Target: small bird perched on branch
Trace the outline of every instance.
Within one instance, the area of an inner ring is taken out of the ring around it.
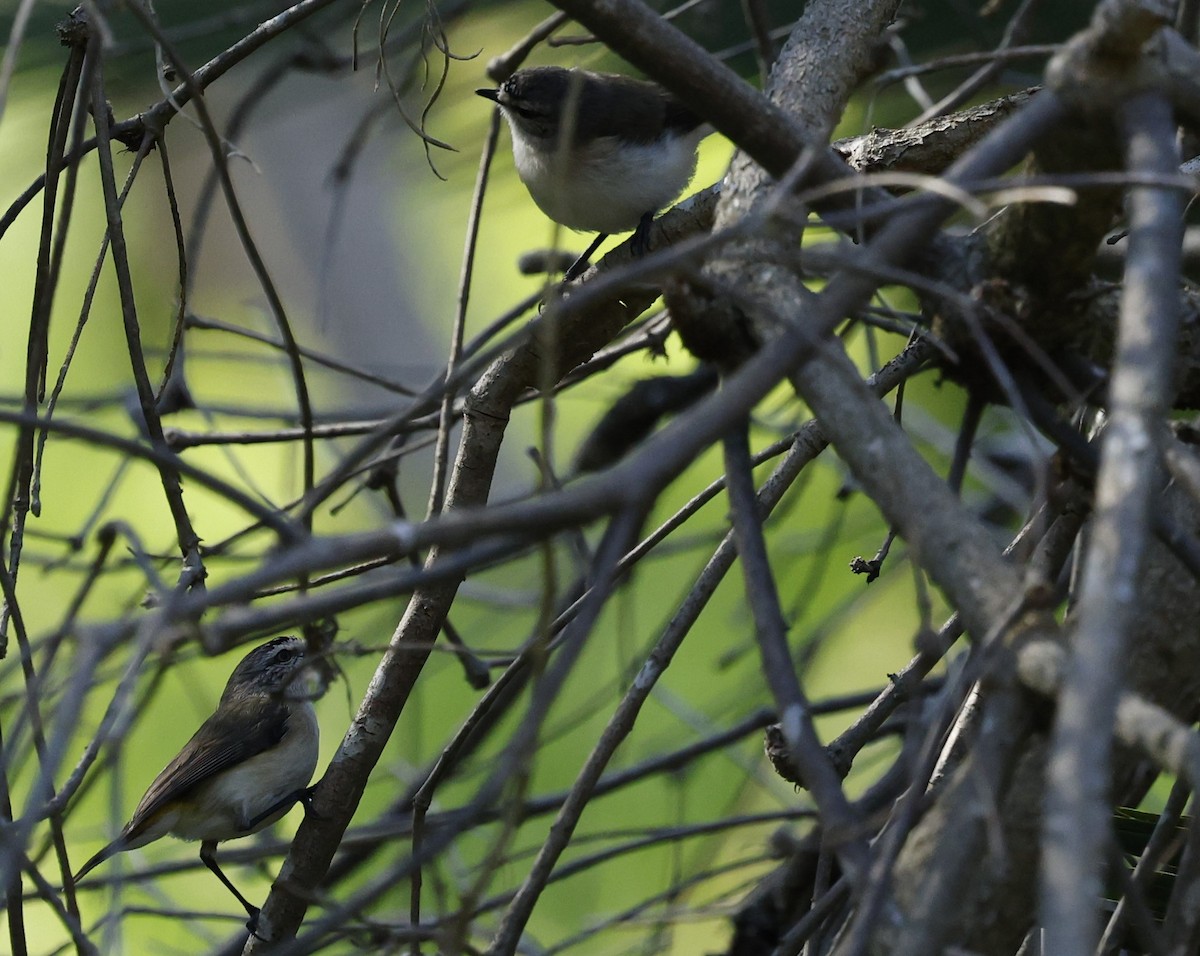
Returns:
[[[555,67],[538,67],[517,71],[497,89],[479,89],[477,94],[498,104],[510,127],[516,171],[540,209],[551,219],[574,230],[599,232],[599,236],[567,273],[568,280],[581,272],[591,254],[610,233],[634,230],[634,254],[644,253],[653,216],[678,196],[695,172],[698,144],[712,129],[658,84],[621,75]]]
[[[109,856],[147,844],[169,834],[181,839],[201,841],[200,858],[247,910],[250,930],[255,931],[259,909],[248,902],[221,870],[215,859],[216,843],[249,835],[279,820],[298,800],[307,803],[309,783],[318,759],[319,730],[312,702],[311,678],[303,640],[293,635],[273,639],[248,653],[231,674],[216,709],[166,768],[155,778],[120,835],[89,860],[74,876],[75,883]]]

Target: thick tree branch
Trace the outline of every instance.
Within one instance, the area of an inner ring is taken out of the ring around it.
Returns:
[[[1043,921],[1048,949],[1064,956],[1091,956],[1101,932],[1099,914],[1109,801],[1111,735],[1127,645],[1135,617],[1141,612],[1137,584],[1150,533],[1150,503],[1159,478],[1154,434],[1168,406],[1176,335],[1183,201],[1177,190],[1136,186],[1131,192],[1131,231],[1116,364],[1110,386],[1109,409],[1096,488],[1095,520],[1084,565],[1079,599],[1080,617],[1055,726],[1049,772],[1043,865]],[[1170,107],[1158,94],[1134,96],[1122,109],[1121,118],[1128,140],[1128,166],[1133,171],[1172,172],[1179,166]]]

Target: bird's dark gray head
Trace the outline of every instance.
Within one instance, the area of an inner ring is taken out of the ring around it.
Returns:
[[[517,71],[496,90],[482,89],[475,92],[499,105],[512,125],[530,138],[551,141],[559,136],[563,119],[569,108],[573,117],[573,143],[585,143],[600,137],[615,136],[634,142],[651,142],[666,134],[683,135],[697,128],[701,121],[655,83],[621,75],[549,66]]]
[[[299,698],[309,696],[301,672],[307,666],[305,658],[305,642],[297,636],[281,636],[273,639],[253,650],[242,659],[229,678],[222,699],[249,694],[268,694]]]
[[[587,76],[584,71],[571,71],[557,67],[537,67],[516,72],[496,90],[485,89],[477,90],[478,94],[494,101],[503,109],[507,117],[528,136],[540,139],[553,139],[557,134],[564,110],[570,97],[577,105],[582,99]]]

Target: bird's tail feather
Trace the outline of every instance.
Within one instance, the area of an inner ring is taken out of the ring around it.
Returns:
[[[72,878],[73,883],[78,883],[87,873],[106,860],[126,848],[125,840],[117,839],[107,845],[92,857],[76,872]]]

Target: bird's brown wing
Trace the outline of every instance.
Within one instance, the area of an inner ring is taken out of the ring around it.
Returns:
[[[257,719],[247,720],[245,710],[229,712],[219,711],[208,718],[178,754],[156,778],[143,796],[121,836],[126,840],[134,838],[171,802],[186,797],[188,793],[220,773],[276,746],[286,733],[289,709],[282,701],[271,701],[265,705],[257,703],[253,709]]]

